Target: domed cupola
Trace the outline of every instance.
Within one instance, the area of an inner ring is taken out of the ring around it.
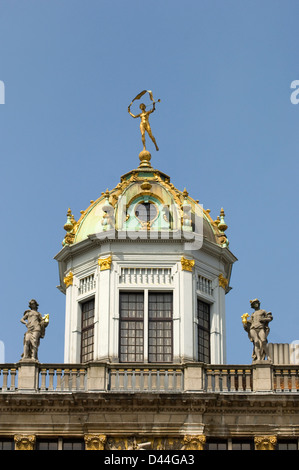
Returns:
[[[225,295],[230,289],[230,279],[232,266],[236,259],[229,249],[223,208],[215,221],[211,218],[210,211],[205,209],[184,190],[179,190],[172,184],[168,175],[152,167],[150,152],[145,149],[144,130],[148,131],[158,151],[157,144],[151,133],[145,105],[140,105],[141,113],[136,116],[131,113],[130,106],[128,110],[132,117],[141,117],[142,140],[144,147],[139,155],[140,163],[137,168],[123,175],[114,189],[105,191],[82,212],[77,222],[69,208],[67,212],[66,231],[61,250],[55,257],[59,264],[60,282],[59,289],[66,295],[65,332],[65,363],[75,363],[93,361],[116,363],[141,363],[146,364],[196,362],[225,363]]]

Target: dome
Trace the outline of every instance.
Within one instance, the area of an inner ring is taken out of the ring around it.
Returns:
[[[173,235],[179,233],[187,234],[191,232],[201,236],[205,239],[224,247],[228,246],[228,241],[224,232],[227,227],[224,221],[224,213],[222,208],[219,216],[215,221],[211,218],[209,210],[204,210],[198,201],[190,197],[186,189],[180,192],[170,181],[170,177],[164,173],[153,168],[150,163],[150,153],[144,150],[139,156],[141,162],[138,168],[131,171],[122,176],[120,182],[114,189],[104,191],[96,201],[90,201],[89,207],[81,212],[81,216],[77,222],[69,209],[67,213],[67,221],[63,228],[67,231],[62,246],[80,243],[91,235],[99,234],[113,230],[117,232],[133,232],[142,235],[157,232],[161,234],[165,233]]]

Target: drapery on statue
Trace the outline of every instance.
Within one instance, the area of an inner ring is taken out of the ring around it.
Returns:
[[[153,98],[152,92],[148,90],[143,90],[145,91],[140,92],[132,101],[130,105],[128,107],[128,111],[130,115],[134,118],[136,118],[140,117],[141,120],[140,125],[141,136],[143,145],[143,150],[146,150],[145,134],[145,130],[146,131],[153,142],[155,146],[157,151],[159,150],[155,139],[152,133],[151,128],[149,122],[149,115],[155,111],[155,104],[156,102]],[[151,110],[147,111],[146,110],[146,105],[143,103],[140,104],[141,113],[137,115],[132,114],[131,109],[130,109],[132,104],[136,99],[140,99],[146,92],[148,92],[150,96],[150,98],[153,102],[153,106]],[[159,102],[160,102],[160,100],[156,100]]]
[[[29,310],[26,310],[21,320],[20,319],[21,323],[25,324],[27,328],[27,331],[24,336],[24,350],[22,356],[22,360],[29,359],[38,361],[37,353],[40,341],[45,335],[45,329],[48,325],[49,321],[49,316],[48,314],[43,317],[37,310],[38,308],[38,304],[36,300],[32,299],[29,303]]]
[[[268,325],[273,319],[272,313],[264,310],[260,309],[260,302],[258,299],[250,300],[251,307],[254,308],[254,312],[252,314],[250,318],[248,313],[243,314],[241,318],[242,318],[243,327],[248,334],[250,341],[253,342],[253,353],[252,355],[253,361],[258,361],[267,359],[271,362],[271,358],[269,357],[267,337],[269,333],[270,329]]]

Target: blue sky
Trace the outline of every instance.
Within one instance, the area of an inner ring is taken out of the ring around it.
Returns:
[[[133,97],[143,89],[150,89],[161,102],[150,124],[161,151],[152,151],[152,165],[170,175],[172,183],[182,191],[185,187],[215,218],[224,206],[231,250],[239,260],[234,266],[231,284],[233,288],[226,297],[227,325],[227,357],[230,364],[251,363],[252,346],[242,328],[240,316],[250,310],[249,299],[259,297],[265,309],[273,312],[269,342],[288,342],[299,340],[298,315],[298,152],[299,106],[291,103],[291,82],[299,79],[298,1],[289,0],[220,0],[153,0],[147,3],[135,0],[25,0],[0,0],[0,79],[5,85],[5,104],[0,106],[1,204],[1,252],[0,284],[1,288],[0,339],[5,344],[5,362],[16,362],[21,358],[24,329],[20,319],[32,296],[39,301],[41,314],[50,313],[50,324],[39,350],[40,362],[63,362],[64,324],[64,296],[57,290],[58,266],[53,257],[61,249],[67,210],[70,206],[75,217],[105,190],[114,188],[122,175],[137,166],[140,141],[138,126],[127,114],[127,107]]]

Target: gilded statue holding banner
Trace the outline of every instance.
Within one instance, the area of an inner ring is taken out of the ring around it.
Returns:
[[[154,100],[152,92],[149,90],[144,90],[138,94],[132,101],[128,107],[128,111],[130,115],[134,118],[140,118],[141,122],[140,123],[140,127],[141,135],[143,146],[143,151],[147,150],[146,149],[145,133],[146,131],[154,144],[157,151],[159,150],[155,139],[152,132],[149,121],[149,115],[155,111],[155,106],[156,102],[160,102],[160,99],[156,101]],[[131,112],[131,106],[134,101],[140,99],[145,93],[149,93],[150,98],[153,103],[152,109],[146,112],[146,105],[142,102],[139,107],[142,113],[135,115]]]
[[[254,361],[262,361],[267,358],[270,362],[272,360],[269,356],[267,336],[268,336],[270,329],[268,325],[273,319],[272,313],[264,310],[260,308],[260,302],[258,299],[250,300],[251,307],[255,310],[250,317],[248,313],[243,314],[241,318],[242,318],[243,327],[248,334],[250,341],[254,344],[252,357]]]

